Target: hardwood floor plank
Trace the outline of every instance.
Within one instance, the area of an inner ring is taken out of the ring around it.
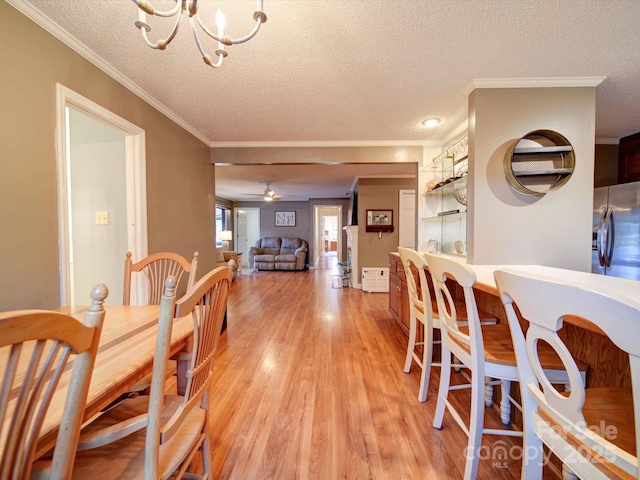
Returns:
[[[433,369],[427,403],[417,402],[420,369],[414,365],[410,374],[403,374],[407,338],[388,312],[388,295],[331,287],[331,269],[297,272],[246,272],[233,283],[228,303],[228,329],[221,337],[215,362],[211,404],[214,478],[227,479],[435,479],[462,479],[466,437],[451,417],[445,415],[444,427],[440,432],[431,426],[435,408],[439,370]],[[520,477],[520,459],[497,463],[487,459],[480,462],[479,479],[515,479]],[[489,454],[504,442],[507,448],[517,447],[520,440],[503,437],[489,437],[484,443]],[[461,390],[450,395],[456,405],[469,405],[469,393]],[[485,409],[486,424],[495,427],[501,425],[495,409]],[[553,478],[545,470],[545,478]]]

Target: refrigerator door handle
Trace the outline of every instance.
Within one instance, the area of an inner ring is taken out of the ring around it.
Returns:
[[[611,260],[613,252],[614,236],[613,209],[608,207],[607,211],[603,231],[604,235],[603,244],[603,254],[606,268],[611,266]]]
[[[604,237],[604,232],[603,232],[607,208],[603,207],[600,213],[600,217],[597,229],[596,249],[600,266],[605,266],[604,253],[603,243]]]

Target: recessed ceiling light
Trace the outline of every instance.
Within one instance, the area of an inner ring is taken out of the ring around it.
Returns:
[[[441,120],[438,118],[430,118],[428,119],[427,119],[422,122],[423,126],[427,127],[428,128],[432,128],[436,126],[440,123]]]

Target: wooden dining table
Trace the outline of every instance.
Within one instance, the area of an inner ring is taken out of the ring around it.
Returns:
[[[91,379],[83,422],[90,419],[132,387],[136,383],[152,372],[158,326],[158,322],[160,307],[156,305],[150,306],[105,306],[106,313],[94,369]],[[57,390],[53,397],[42,428],[36,456],[42,455],[54,446],[62,416],[72,368],[72,358],[60,380]],[[192,317],[188,315],[174,320],[170,350],[171,356],[189,348],[189,344],[193,331]],[[81,321],[88,306],[72,306],[58,309],[56,311],[69,314]],[[0,357],[0,368],[4,367],[3,363],[7,360]]]

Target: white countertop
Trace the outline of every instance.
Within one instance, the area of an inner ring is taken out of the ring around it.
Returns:
[[[477,277],[477,288],[484,291],[497,295],[497,289],[493,273],[497,270],[506,269],[548,277],[574,284],[579,284],[588,288],[605,293],[610,292],[616,296],[627,297],[633,304],[640,305],[640,281],[565,269],[536,265],[471,265]]]

